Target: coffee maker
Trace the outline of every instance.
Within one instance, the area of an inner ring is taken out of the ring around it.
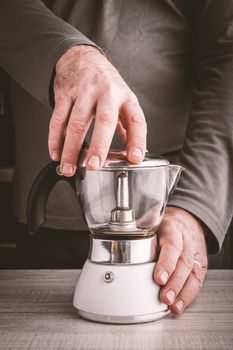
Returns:
[[[169,196],[175,187],[182,169],[179,165],[172,165],[164,158],[147,153],[143,161],[139,164],[128,163],[125,151],[110,151],[103,167],[99,170],[91,171],[86,168],[86,160],[87,150],[83,150],[79,162],[75,176],[65,178],[60,172],[58,162],[51,162],[42,170],[32,186],[28,201],[27,217],[30,232],[35,233],[46,222],[46,205],[49,194],[57,182],[63,180],[68,182],[74,190],[80,203],[84,217],[90,232],[90,244],[88,257],[84,265],[75,289],[73,304],[79,315],[84,318],[98,322],[126,324],[154,321],[163,317],[169,313],[169,308],[159,300],[160,286],[154,282],[153,277],[158,251],[156,231],[162,219]]]

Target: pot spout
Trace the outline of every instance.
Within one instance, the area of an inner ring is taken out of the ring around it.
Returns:
[[[179,180],[181,172],[185,169],[184,168],[178,165],[169,164],[169,195],[171,195],[174,191],[177,184]]]

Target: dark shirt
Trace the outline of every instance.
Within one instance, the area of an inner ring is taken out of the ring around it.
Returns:
[[[11,88],[16,140],[16,158],[14,208],[20,221],[25,222],[25,210],[28,193],[33,180],[40,170],[49,160],[47,145],[48,125],[53,101],[52,90],[55,62],[69,47],[79,44],[96,45],[105,51],[137,96],[145,114],[148,127],[148,149],[152,152],[163,155],[185,167],[176,190],[170,199],[169,204],[186,209],[205,223],[210,232],[207,238],[210,252],[216,252],[222,243],[232,216],[233,208],[233,12],[233,2],[228,0],[149,0],[145,1],[137,0],[57,0],[51,1],[25,0],[5,1],[0,3],[0,64],[13,78]],[[84,227],[78,205],[69,188],[64,184],[55,189],[50,199],[48,207],[48,227],[75,229]]]

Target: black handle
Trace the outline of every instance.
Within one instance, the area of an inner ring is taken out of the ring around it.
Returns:
[[[62,176],[57,173],[57,167],[59,166],[59,162],[51,162],[46,165],[35,180],[31,188],[28,199],[27,204],[27,221],[30,234],[36,233],[39,229],[46,221],[46,206],[49,195],[56,183],[61,180],[66,181],[70,184],[76,192],[75,176],[69,177]]]

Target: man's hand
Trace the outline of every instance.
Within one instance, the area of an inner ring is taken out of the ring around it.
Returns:
[[[207,257],[204,234],[204,229],[201,224],[196,218],[186,211],[182,209],[174,207],[168,207],[157,233],[160,249],[160,255],[154,273],[154,278],[157,283],[163,286],[160,293],[160,297],[161,301],[168,305],[173,313],[180,314],[194,299],[200,290],[203,284],[207,269]]]
[[[90,46],[81,45],[70,48],[58,61],[56,65],[56,74],[54,84],[55,107],[51,119],[49,133],[49,150],[51,158],[57,161],[61,160],[61,172],[66,176],[72,176],[76,169],[78,156],[88,129],[94,117],[95,119],[95,124],[88,152],[88,157],[87,168],[91,170],[96,170],[102,166],[106,158],[115,130],[118,130],[126,143],[127,157],[130,162],[135,163],[142,161],[146,148],[146,124],[144,116],[136,97],[121,77],[119,73],[103,54],[97,49]]]

